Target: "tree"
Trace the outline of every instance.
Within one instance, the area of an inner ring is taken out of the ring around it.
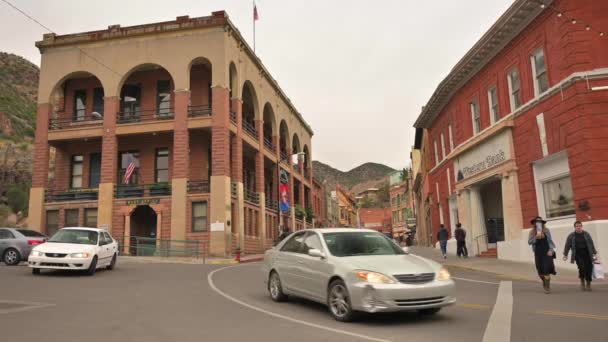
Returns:
[[[366,196],[361,201],[360,207],[363,208],[371,208],[375,206],[375,205],[374,201],[370,198]]]
[[[379,207],[383,207],[387,206],[390,202],[390,190],[389,185],[388,183],[384,183],[379,189],[377,193],[377,203]]]
[[[27,192],[22,186],[16,185],[12,185],[7,192],[8,204],[12,211],[17,214],[18,213],[26,210],[28,205],[28,197]]]

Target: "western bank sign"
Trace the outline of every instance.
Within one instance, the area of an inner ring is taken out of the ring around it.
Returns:
[[[506,130],[494,136],[456,157],[454,165],[455,176],[457,181],[461,181],[482,172],[490,169],[510,159],[512,155],[510,139],[510,131]]]

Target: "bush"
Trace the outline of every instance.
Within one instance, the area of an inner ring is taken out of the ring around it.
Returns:
[[[26,190],[22,186],[18,185],[12,185],[7,192],[8,202],[9,207],[14,213],[18,213],[27,209],[28,203],[28,195]]]

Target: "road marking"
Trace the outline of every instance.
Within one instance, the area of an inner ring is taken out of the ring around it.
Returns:
[[[209,273],[208,276],[208,282],[210,287],[217,293],[229,300],[240,305],[265,314],[274,317],[286,320],[295,323],[315,328],[349,336],[369,341],[384,342],[392,342],[389,340],[381,339],[365,335],[358,334],[347,331],[316,324],[286,316],[260,308],[242,301],[233,297],[218,289],[213,280],[214,274],[227,269],[243,266],[245,265],[240,265],[238,266],[231,266],[220,268]]]
[[[38,309],[55,305],[56,304],[33,302],[18,301],[8,300],[0,300],[0,314],[6,314],[26,311],[31,310]]]
[[[465,278],[456,277],[452,277],[452,279],[456,280],[465,281],[471,282],[484,284],[499,285],[499,283],[495,282],[482,281],[478,280],[471,279]]]
[[[482,342],[509,342],[511,338],[511,323],[513,303],[512,285],[512,281],[501,281],[499,286],[496,303],[489,320],[483,338]]]
[[[596,320],[604,321],[608,321],[608,316],[597,315],[580,313],[569,312],[553,311],[537,311],[536,314],[545,315],[556,316],[567,317],[580,318]]]
[[[474,304],[468,304],[464,303],[466,304],[457,304],[456,306],[470,309],[481,310],[487,310],[491,308],[491,306],[490,305]]]

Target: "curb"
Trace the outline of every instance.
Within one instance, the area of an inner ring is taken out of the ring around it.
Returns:
[[[246,260],[241,259],[240,263],[251,263],[263,261],[265,259],[262,257],[255,257],[257,258],[252,258],[244,259]]]

